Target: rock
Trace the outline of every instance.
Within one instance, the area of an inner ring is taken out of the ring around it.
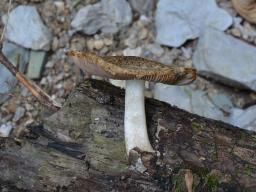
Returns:
[[[46,53],[47,52],[41,51],[31,51],[30,56],[30,58],[27,74],[26,74],[29,78],[34,79],[38,79],[40,78],[42,69],[45,61]]]
[[[233,110],[233,105],[230,98],[225,94],[219,93],[215,93],[217,94],[209,94],[209,97],[213,104],[217,107],[223,111],[227,113],[231,113],[232,108]]]
[[[35,7],[31,6],[25,6],[21,5],[11,11],[7,25],[5,37],[9,40],[18,44],[26,48],[32,49],[35,50],[43,50],[48,51],[50,48],[52,37],[52,35],[48,28],[44,25]]]
[[[191,86],[185,86],[181,87],[162,84],[157,83],[154,88],[154,98],[171,104],[172,105],[177,106],[177,107],[196,114],[213,119],[226,121],[226,120],[223,116],[223,112],[213,104],[211,100],[208,97],[205,91],[198,90],[194,91]],[[224,106],[219,106],[222,107]]]
[[[113,44],[113,40],[111,39],[106,38],[105,40],[104,38],[104,44],[107,46],[111,46]]]
[[[137,12],[143,15],[151,15],[154,7],[154,1],[152,0],[129,0],[129,4],[130,3],[132,8]]]
[[[103,48],[104,47],[104,43],[103,40],[99,39],[100,40],[96,40],[95,39],[94,44],[95,49],[99,50]]]
[[[159,44],[155,43],[153,44],[146,44],[145,47],[146,50],[151,52],[152,54],[157,56],[158,57],[159,57],[164,54],[164,50]]]
[[[131,23],[132,19],[132,14],[130,5],[124,0],[102,0],[102,1],[93,5],[89,5],[79,10],[75,17],[71,23],[71,25],[74,29],[76,31],[81,31],[86,34],[90,35],[94,34],[99,31],[100,31],[104,33],[115,33],[122,27]]]
[[[123,55],[126,56],[141,56],[142,52],[142,48],[140,47],[138,47],[134,49],[128,48],[127,47],[124,51],[123,49]]]
[[[142,28],[138,35],[138,39],[141,40],[143,40],[147,38],[149,32],[148,32],[147,28]]]
[[[229,118],[229,122],[234,125],[242,128],[245,129],[253,131],[256,131],[256,115],[255,117],[256,111],[256,105],[255,105],[243,110],[236,108],[233,109],[231,117]]]
[[[185,110],[190,111],[192,110],[191,103],[190,105],[191,99],[192,89],[188,87],[182,87],[167,85],[159,83],[157,83],[154,88],[154,98],[171,104],[172,105],[177,106],[177,107]]]
[[[186,40],[190,39],[194,39],[198,37],[207,26],[211,26],[220,30],[224,30],[228,28],[232,23],[232,17],[225,11],[217,7],[215,0],[183,0],[185,1],[175,0],[170,1],[168,0],[160,0],[157,5],[156,16],[156,24],[157,34],[156,41],[161,44],[173,47],[178,47],[182,45]]]
[[[209,99],[206,94],[206,92],[200,90],[196,90],[192,95],[191,100],[192,109],[191,112],[208,118],[225,121],[225,119],[222,111],[215,106]]]
[[[183,47],[181,47],[182,52],[185,59],[190,59],[192,56],[193,52],[191,47],[187,48]]]
[[[174,48],[173,49],[165,51],[163,55],[161,56],[159,60],[160,62],[165,64],[168,65],[174,65],[172,64],[176,61],[174,60],[178,60],[178,58],[182,55],[182,51],[180,49]]]
[[[26,110],[24,109],[26,108],[21,107],[17,107],[15,114],[13,118],[13,121],[16,122],[20,120],[24,115]]]
[[[9,136],[11,131],[13,128],[13,127],[10,122],[6,124],[2,124],[0,127],[0,137],[8,137]]]
[[[24,72],[29,59],[29,51],[15,44],[5,41],[3,44],[3,52],[11,62],[15,65],[17,65],[18,62],[19,64],[19,70],[20,72]],[[1,64],[0,65],[0,95],[1,93],[0,100],[0,104],[7,100],[9,97],[9,95],[8,95],[15,86],[17,82],[15,77]]]
[[[232,37],[222,32],[212,28],[208,28],[200,39],[193,58],[193,62],[195,66],[200,73],[211,77],[222,82],[235,87],[240,88],[248,88],[252,90],[256,91],[256,73],[255,75],[256,67],[256,58],[255,51],[256,53],[256,48],[246,43]]]

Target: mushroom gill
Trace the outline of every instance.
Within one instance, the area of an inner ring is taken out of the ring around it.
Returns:
[[[256,0],[232,0],[232,3],[236,11],[243,17],[248,21],[252,23],[256,23]]]

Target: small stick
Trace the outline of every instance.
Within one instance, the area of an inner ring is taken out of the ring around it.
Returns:
[[[16,77],[18,81],[28,89],[39,101],[41,103],[51,110],[56,111],[61,108],[61,105],[54,100],[46,93],[44,91],[31,81],[26,78],[23,74],[18,71],[17,67],[11,64],[2,52],[1,50],[0,53],[0,63],[1,63]]]

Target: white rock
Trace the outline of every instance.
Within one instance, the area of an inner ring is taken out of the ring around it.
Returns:
[[[155,43],[151,44],[146,44],[145,46],[146,50],[150,51],[152,54],[157,56],[158,57],[159,57],[164,54],[164,50],[159,44]]]
[[[194,92],[193,92],[191,100],[192,109],[192,113],[198,114],[198,115],[213,119],[225,121],[225,119],[222,111],[218,108],[210,101],[205,92],[201,91],[202,90],[198,90]]]
[[[197,38],[204,29],[205,27],[210,26],[214,27],[220,30],[224,30],[228,28],[232,23],[232,17],[225,11],[217,7],[215,0],[171,0],[159,0],[157,5],[156,16],[156,22],[157,34],[156,41],[161,44],[173,47],[178,47],[182,45],[186,40],[191,39]]]
[[[196,114],[206,117],[218,120],[222,120],[225,121],[225,119],[221,110],[214,105],[208,97],[207,98],[206,92],[200,90],[194,91],[191,86],[174,86],[157,83],[154,88],[154,98],[168,103],[177,107]]]
[[[9,136],[11,131],[13,128],[10,122],[6,124],[2,124],[0,127],[0,137],[8,137]]]
[[[168,85],[162,84],[157,82],[153,90],[154,98],[168,103],[182,109],[189,111],[193,110],[192,109],[190,102],[191,102],[191,95],[192,89],[188,87],[183,87]]]
[[[13,121],[15,122],[19,121],[24,115],[26,110],[24,109],[26,108],[21,107],[17,107],[16,111],[15,112],[15,116],[14,114]]]
[[[126,48],[124,51],[123,49],[123,55],[126,56],[141,56],[142,52],[142,48],[140,47],[138,47],[134,49],[130,48]]]
[[[7,39],[22,46],[26,48],[29,48],[35,50],[44,50],[48,51],[50,48],[51,41],[52,39],[52,35],[48,28],[44,25],[35,7],[31,6],[25,6],[21,5],[11,11],[8,22],[5,35]]]
[[[195,66],[200,72],[232,86],[252,89],[252,90],[256,91],[256,52],[256,48],[244,42],[234,38],[222,32],[212,28],[208,28],[200,39],[193,58],[193,62]]]
[[[256,115],[255,117],[256,111],[256,105],[255,105],[243,110],[235,108],[232,113],[231,117],[229,118],[229,122],[234,125],[244,129],[254,131],[256,132]]]
[[[85,33],[86,34],[90,35],[94,34],[100,30],[104,33],[114,33],[116,32],[123,26],[130,24],[132,20],[132,15],[131,8],[128,2],[124,0],[102,0],[102,1],[93,5],[89,5],[79,10],[74,19],[71,23],[71,25],[75,30],[76,31],[81,31]]]

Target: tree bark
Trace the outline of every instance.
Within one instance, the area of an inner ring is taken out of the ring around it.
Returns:
[[[11,138],[0,138],[0,185],[2,190],[15,191],[127,191],[187,191],[187,186],[192,182],[194,191],[256,191],[256,134],[224,123],[204,118],[187,112],[162,102],[151,99],[146,99],[146,114],[149,137],[154,149],[158,151],[156,155],[138,151],[138,157],[143,164],[126,159],[123,124],[124,114],[124,91],[105,82],[94,80],[90,80],[80,84],[69,96],[63,108],[51,116],[44,119],[42,124],[28,127],[19,139]],[[128,162],[134,164],[129,167]]]

